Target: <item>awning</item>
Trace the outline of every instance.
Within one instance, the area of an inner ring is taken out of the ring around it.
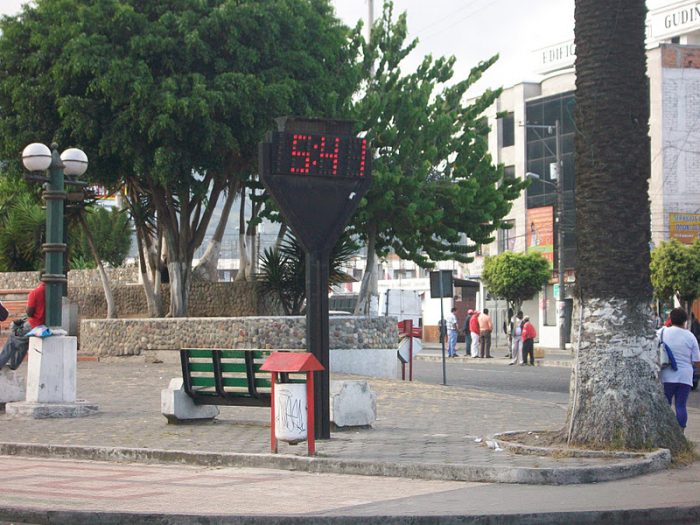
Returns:
[[[453,278],[453,286],[456,287],[474,289],[479,290],[480,286],[480,282],[465,279]]]

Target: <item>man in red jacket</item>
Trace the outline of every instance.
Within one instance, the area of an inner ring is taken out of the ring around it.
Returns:
[[[534,367],[534,340],[536,337],[536,331],[529,319],[529,316],[525,316],[523,319],[522,331],[521,338],[522,336],[523,345],[522,349],[523,355],[522,359],[523,359],[522,365],[526,365],[528,360],[527,356],[530,355],[530,365]]]
[[[32,329],[40,325],[45,324],[45,285],[43,281],[30,292],[28,296],[26,313],[28,317],[27,321],[30,325]]]

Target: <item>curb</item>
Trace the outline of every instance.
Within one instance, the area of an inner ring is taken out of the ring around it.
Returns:
[[[218,467],[241,467],[279,469],[323,474],[327,473],[395,477],[432,480],[549,485],[569,485],[623,479],[661,470],[670,464],[670,452],[663,450],[657,456],[643,458],[633,463],[628,462],[597,466],[547,468],[478,466],[452,463],[398,463],[343,460],[319,457],[302,457],[278,454],[217,453],[201,451],[188,451],[111,447],[88,447],[42,444],[0,443],[0,455],[120,462],[178,464]]]
[[[92,525],[96,523],[111,525],[128,523],[132,525],[310,525],[435,525],[464,525],[468,524],[489,525],[560,525],[564,523],[571,525],[586,525],[602,523],[609,525],[637,525],[697,523],[700,519],[700,505],[695,506],[604,511],[587,511],[517,514],[394,516],[320,516],[306,515],[302,516],[264,515],[204,515],[186,514],[170,515],[166,514],[89,511],[58,511],[38,510],[15,507],[0,507],[0,519],[38,524],[65,525]]]
[[[536,366],[553,367],[571,368],[573,361],[571,360],[558,360],[536,359]],[[421,353],[415,356],[414,360],[430,362],[442,362],[442,357],[439,355]],[[459,356],[460,357],[446,359],[447,362],[455,362],[463,364],[472,362],[481,362],[481,360]],[[503,365],[507,366],[508,362],[505,358],[501,359],[497,358],[493,363],[495,365]]]

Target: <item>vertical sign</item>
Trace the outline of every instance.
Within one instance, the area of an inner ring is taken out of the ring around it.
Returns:
[[[259,163],[262,182],[279,207],[281,213],[306,252],[306,296],[307,300],[306,329],[307,350],[315,356],[324,368],[316,377],[314,384],[315,438],[330,439],[328,281],[330,252],[371,184],[371,154],[367,140],[352,135],[353,122],[336,120],[284,117],[277,119],[278,130],[267,134],[266,140],[259,145]]]

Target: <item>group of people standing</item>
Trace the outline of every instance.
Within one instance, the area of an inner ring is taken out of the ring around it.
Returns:
[[[480,312],[472,309],[468,309],[462,331],[465,335],[465,355],[474,358],[492,358],[491,351],[491,337],[493,330],[493,322],[487,307]],[[529,319],[521,310],[515,316],[510,309],[509,316],[509,349],[511,360],[510,364],[519,363],[525,365],[529,356],[529,364],[534,365],[534,340],[536,336],[536,331]],[[456,348],[459,329],[456,314],[457,309],[453,307],[447,317],[446,321],[448,332],[448,357],[459,357]]]

